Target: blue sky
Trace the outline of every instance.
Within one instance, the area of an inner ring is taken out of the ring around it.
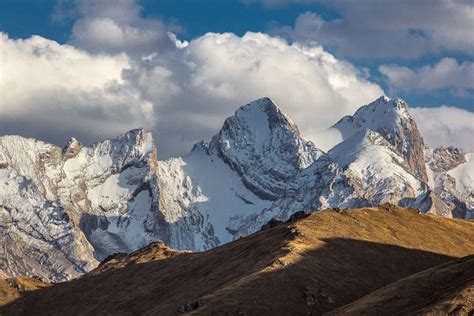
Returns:
[[[36,35],[61,45],[55,54],[63,54],[67,44],[90,55],[91,60],[99,62],[104,54],[111,57],[107,63],[118,62],[120,53],[127,56],[130,65],[117,72],[120,79],[126,80],[119,89],[127,89],[128,96],[139,94],[136,108],[150,106],[155,117],[152,123],[137,117],[137,124],[148,126],[159,135],[176,134],[170,130],[155,128],[159,121],[175,119],[177,114],[186,115],[183,125],[188,126],[188,120],[195,124],[199,112],[213,111],[218,113],[199,129],[180,136],[179,140],[187,144],[195,140],[190,135],[208,137],[235,105],[231,102],[245,102],[245,97],[235,95],[242,85],[238,80],[248,80],[245,75],[228,83],[225,74],[206,73],[206,78],[201,72],[192,82],[199,79],[211,81],[214,88],[226,88],[226,95],[216,94],[202,96],[202,107],[181,108],[183,102],[188,102],[187,94],[195,93],[181,86],[185,80],[182,72],[196,71],[182,68],[189,66],[188,55],[198,67],[224,67],[209,62],[206,58],[220,58],[217,51],[210,51],[203,35],[208,32],[219,33],[213,39],[212,44],[223,40],[228,44],[246,50],[249,42],[262,40],[264,50],[274,38],[283,39],[286,43],[312,49],[319,47],[334,56],[339,64],[329,74],[322,54],[317,62],[309,51],[303,52],[304,62],[315,63],[315,72],[299,80],[297,73],[288,88],[296,95],[291,99],[277,96],[281,86],[267,83],[248,95],[267,94],[285,102],[298,99],[297,89],[323,89],[319,79],[325,72],[330,85],[335,84],[329,78],[357,77],[355,84],[363,85],[358,96],[357,87],[350,86],[342,91],[340,82],[330,89],[338,89],[331,97],[323,92],[307,91],[309,101],[298,101],[288,106],[290,115],[303,118],[303,129],[310,132],[327,126],[318,120],[323,109],[330,109],[330,102],[344,102],[326,122],[332,121],[338,115],[349,114],[356,107],[350,103],[369,101],[379,87],[389,96],[403,98],[414,108],[438,108],[442,106],[474,112],[474,34],[474,12],[471,0],[431,1],[388,1],[364,0],[360,1],[284,0],[201,1],[193,0],[174,1],[130,0],[105,1],[77,0],[2,0],[0,4],[0,32],[7,34],[9,43]],[[167,70],[162,82],[153,77],[153,90],[158,86],[168,87],[166,91],[182,91],[173,95],[173,101],[163,102],[171,96],[151,90],[149,82],[137,80],[159,70]],[[57,142],[63,140],[38,122],[39,128],[24,133]],[[86,141],[93,141],[102,130],[89,133],[64,127],[67,133],[79,132]],[[175,50],[175,43],[168,40],[167,32],[174,33],[178,40],[190,43],[188,47]],[[71,88],[83,78],[78,75],[51,73],[51,79],[55,76],[70,76]],[[17,44],[14,49],[51,45],[34,41]],[[261,32],[268,38],[247,40],[243,37],[246,32]],[[45,98],[57,85],[41,95],[47,107],[57,101],[58,97]],[[71,105],[72,110],[83,113],[83,105],[77,96],[77,104]],[[307,116],[305,110],[315,114],[314,126],[304,120]],[[257,58],[258,49],[253,57],[257,66],[270,60]],[[222,38],[220,34],[226,32],[235,33],[236,38]],[[2,127],[3,132],[19,132],[16,127]],[[326,105],[307,107],[310,103],[326,102]],[[33,106],[23,100],[21,106]],[[148,62],[144,61],[145,54],[151,56]],[[104,79],[108,88],[111,78]],[[125,98],[117,103],[132,102]],[[225,104],[216,111],[218,102]],[[173,153],[181,151],[175,148],[169,151]],[[285,55],[280,62],[288,62]],[[101,86],[105,94],[111,92]],[[104,109],[93,109],[103,114]],[[116,132],[108,129],[106,135]],[[39,65],[39,61],[30,61],[35,65]]]
[[[175,21],[183,27],[180,37],[188,40],[208,32],[231,32],[241,35],[248,31],[267,31],[268,23],[275,21],[285,25],[293,23],[298,15],[302,12],[316,9],[331,18],[335,18],[335,13],[325,9],[319,5],[310,5],[292,4],[270,8],[265,7],[258,3],[244,3],[240,1],[225,1],[212,0],[208,1],[190,0],[175,1],[171,0],[144,0],[139,2],[143,7],[143,16],[163,19],[169,21]],[[68,40],[73,22],[72,16],[61,21],[54,21],[52,17],[55,7],[62,6],[55,0],[3,0],[0,4],[0,29],[7,32],[13,37],[19,37],[23,38],[35,34],[56,40],[63,43]],[[72,2],[63,2],[62,8],[71,9]]]

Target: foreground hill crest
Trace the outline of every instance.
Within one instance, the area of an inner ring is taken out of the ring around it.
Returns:
[[[343,140],[327,152],[318,149],[317,145],[302,138],[295,123],[269,98],[262,98],[241,107],[225,121],[223,127],[209,142],[197,144],[188,156],[159,161],[152,134],[142,129],[133,130],[114,139],[102,141],[87,148],[72,138],[63,149],[50,144],[17,136],[0,136],[0,184],[1,248],[0,271],[9,277],[20,274],[37,275],[53,280],[64,280],[88,271],[109,255],[119,252],[131,252],[153,241],[159,240],[176,249],[206,250],[257,231],[272,218],[287,219],[297,211],[311,211],[334,207],[365,207],[388,202],[448,217],[471,218],[474,210],[472,156],[455,149],[431,149],[426,147],[405,102],[383,97],[361,108],[351,117],[345,117],[332,127],[340,131]]]
[[[378,207],[355,209],[324,210],[303,216],[299,213],[286,222],[205,252],[193,253],[173,250],[158,241],[130,254],[119,254],[110,257],[92,271],[75,280],[50,285],[31,279],[0,280],[0,290],[7,294],[4,298],[0,297],[0,313],[7,315],[20,315],[34,310],[39,314],[56,315],[97,314],[174,315],[188,312],[203,315],[272,315],[276,314],[317,315],[332,311],[346,311],[350,314],[365,314],[369,311],[378,315],[413,314],[436,312],[443,315],[453,312],[467,315],[474,310],[472,292],[474,269],[473,256],[457,260],[474,252],[474,222],[423,214],[416,210],[386,204]]]

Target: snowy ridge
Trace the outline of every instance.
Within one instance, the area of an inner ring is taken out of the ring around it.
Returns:
[[[388,202],[404,206],[414,206],[422,211],[450,217],[474,218],[473,169],[474,156],[453,148],[426,149],[405,102],[382,97],[372,103],[362,107],[352,116],[344,118],[332,127],[342,135],[342,140],[326,153],[301,137],[297,127],[270,98],[263,98],[242,106],[224,122],[222,129],[207,143],[199,142],[187,156],[158,161],[156,148],[151,134],[141,129],[132,130],[114,139],[102,141],[87,147],[73,138],[62,148],[42,142],[17,136],[0,136],[0,273],[10,276],[22,274],[37,275],[56,281],[68,279],[91,269],[107,256],[117,252],[131,252],[155,240],[161,240],[169,246],[177,249],[206,250],[257,231],[272,218],[286,219],[297,211],[309,212],[331,207],[352,207],[371,206]]]
[[[0,137],[0,150],[2,158],[0,173],[0,214],[2,222],[0,269],[9,275],[22,274],[35,274],[57,281],[72,277],[91,269],[101,260],[112,252],[133,250],[159,237],[155,234],[146,232],[145,227],[154,225],[153,198],[157,200],[158,190],[152,188],[152,182],[156,183],[153,164],[156,154],[151,135],[140,129],[131,131],[115,139],[100,142],[90,147],[83,147],[77,140],[71,139],[63,150],[58,147],[34,140],[15,136]]]
[[[408,106],[403,100],[397,99],[391,100],[383,96],[373,102],[358,109],[353,116],[347,116],[342,119],[332,127],[340,131],[344,140],[363,130],[369,129],[382,135],[408,163],[410,170],[414,172],[417,177],[424,181],[428,181],[423,156],[424,144],[415,122],[408,110]]]
[[[409,172],[409,165],[394,149],[383,136],[378,133],[371,130],[363,130],[354,135],[344,142],[338,145],[328,152],[329,156],[339,163],[341,167],[345,168],[350,177],[354,183],[360,184],[358,196],[365,197],[374,205],[386,203],[392,203],[396,204],[403,197],[410,197],[414,198],[425,192],[426,185]]]

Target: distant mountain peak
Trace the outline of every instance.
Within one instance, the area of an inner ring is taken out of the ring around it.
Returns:
[[[140,144],[145,143],[153,143],[153,137],[151,132],[149,132],[143,128],[139,128],[133,129],[121,135],[114,139],[112,140],[117,141],[127,141],[127,142]]]
[[[384,95],[381,95],[376,101],[387,103],[391,100],[390,99]]]
[[[374,126],[393,125],[400,124],[400,120],[414,120],[408,110],[408,105],[401,99],[390,99],[382,95],[381,97],[370,103],[361,107],[351,116],[354,121],[369,128],[374,129]]]
[[[157,153],[152,134],[143,128],[135,128],[121,135],[114,139],[102,141],[93,146],[96,148],[100,148],[109,152],[122,155],[124,159],[136,159],[140,160],[151,157],[155,159],[157,158]]]
[[[227,118],[221,130],[212,139],[209,146],[209,151],[219,155],[230,166],[242,176],[246,185],[255,193],[263,198],[271,200],[277,199],[282,193],[287,182],[291,179],[302,169],[307,167],[323,154],[315,145],[301,138],[299,131],[295,123],[269,98],[262,98],[240,107],[233,116]]]
[[[298,135],[300,134],[297,126],[278,106],[274,101],[267,97],[263,97],[242,106],[235,112],[234,117],[244,120],[249,124],[268,125],[270,129],[278,128],[278,127],[287,129]],[[259,112],[266,115],[267,116],[260,116]]]
[[[353,116],[346,116],[334,125],[332,127],[340,132],[344,141],[361,131],[367,129],[375,131],[382,135],[408,163],[412,172],[426,182],[428,180],[423,156],[424,146],[423,140],[417,128],[415,121],[409,112],[407,103],[400,99],[389,99],[384,96],[382,96],[375,101],[361,107],[355,112]]]
[[[161,240],[168,246],[180,249],[206,250],[257,231],[272,218],[285,220],[297,211],[309,212],[334,207],[365,207],[387,202],[415,207],[444,216],[470,218],[474,216],[472,197],[474,155],[451,148],[426,151],[421,137],[404,101],[383,96],[333,125],[343,136],[343,140],[326,154],[302,138],[295,123],[269,98],[262,98],[241,106],[224,123],[220,131],[207,143],[197,143],[190,155],[158,161],[156,147],[151,133],[142,128],[134,129],[115,138],[100,141],[91,146],[84,146],[72,137],[63,149],[43,142],[16,136],[0,136],[0,243],[6,256],[0,256],[0,272],[8,276],[29,273],[60,281],[78,275],[93,268],[101,259],[118,252],[130,252],[153,241]],[[428,181],[425,165],[430,167]]]
[[[255,107],[259,107],[263,109],[267,107],[268,106],[277,108],[277,107],[273,100],[269,97],[264,97],[257,99],[250,102],[246,104],[241,106],[239,109],[246,108]]]
[[[62,154],[65,159],[68,159],[76,156],[83,147],[83,146],[76,138],[72,137],[71,137],[62,150]]]

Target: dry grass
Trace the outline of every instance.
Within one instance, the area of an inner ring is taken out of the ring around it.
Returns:
[[[49,285],[49,284],[33,278],[25,277],[16,277],[14,278],[0,279],[0,306],[8,304],[12,302],[16,299],[20,297],[22,292],[30,291],[45,287]]]
[[[117,256],[90,273],[80,278],[36,291],[26,292],[13,303],[0,309],[2,315],[27,314],[34,310],[38,314],[109,314],[113,315],[130,314],[173,315],[177,313],[257,315],[268,314],[311,314],[318,315],[346,305],[380,288],[421,271],[474,253],[474,222],[455,220],[420,214],[415,210],[384,205],[380,207],[337,211],[330,210],[314,213],[302,220],[278,226],[203,253],[190,253],[176,252],[159,243],[155,243],[129,256]]]

